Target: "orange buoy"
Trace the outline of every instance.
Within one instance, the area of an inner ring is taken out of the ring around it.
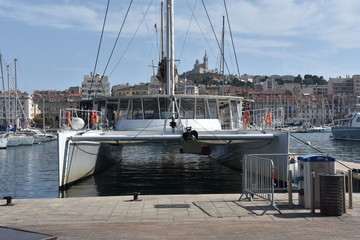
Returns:
[[[91,120],[92,124],[97,124],[99,120],[99,118],[96,111],[94,109],[91,114]]]
[[[243,119],[244,123],[245,123],[244,128],[247,129],[250,122],[251,117],[250,115],[250,111],[248,110],[247,109],[244,113]]]
[[[66,125],[70,126],[71,124],[71,113],[69,110],[67,113],[67,117],[65,123]]]
[[[270,126],[272,123],[272,115],[270,111],[268,112],[267,112],[265,120],[267,126]]]

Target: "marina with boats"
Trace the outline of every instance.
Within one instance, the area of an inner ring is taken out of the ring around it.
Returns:
[[[175,55],[175,0],[166,0],[155,13],[161,15],[161,26],[155,23],[154,28],[161,43],[156,42],[160,55],[157,66],[151,65],[153,73],[145,91],[123,85],[115,85],[111,91],[106,72],[133,1],[129,5],[103,74],[97,74],[97,66],[110,4],[108,0],[94,69],[89,75],[85,75],[82,87],[72,87],[64,91],[41,90],[34,92],[33,97],[19,91],[17,85],[17,59],[14,60],[14,77],[8,63],[4,76],[2,57],[0,53],[2,88],[0,95],[0,195],[2,199],[0,219],[0,239],[12,239],[16,236],[36,236],[42,239],[177,239],[241,239],[245,238],[304,239],[357,239],[360,232],[358,226],[360,210],[360,113],[343,108],[347,103],[340,92],[328,94],[317,84],[326,81],[321,77],[307,75],[302,83],[301,77],[281,76],[261,77],[242,75],[225,74],[228,63],[225,59],[225,23],[228,23],[234,53],[236,52],[228,16],[222,16],[222,41],[218,40],[204,2],[201,0],[220,52],[220,70],[208,70],[206,49],[203,64],[196,60],[193,70],[186,72],[179,79],[178,70],[180,62]],[[344,81],[330,78],[329,85],[333,90],[343,83],[350,85],[350,76]],[[351,79],[360,96],[360,75],[355,75]],[[314,80],[315,85],[299,92],[296,84],[309,83]],[[139,27],[147,21],[146,16],[154,1],[151,1],[143,14]],[[194,19],[198,12],[186,2]],[[205,75],[202,79],[191,76],[194,72]],[[275,78],[281,82],[290,81],[278,88]],[[253,77],[258,79],[258,86],[253,85]],[[208,86],[209,82],[216,82],[217,87]],[[226,0],[222,3],[228,15]],[[206,86],[200,92],[197,84]]]
[[[162,48],[162,57],[159,63],[157,76],[161,86],[157,94],[141,94],[106,97],[96,97],[97,90],[89,91],[89,98],[93,92],[93,99],[82,101],[79,109],[68,108],[61,111],[58,119],[59,129],[57,133],[58,165],[58,185],[59,189],[65,189],[69,186],[119,163],[123,158],[122,153],[125,146],[129,144],[168,144],[178,151],[185,154],[206,154],[213,160],[239,170],[243,169],[242,160],[246,155],[259,154],[275,154],[282,155],[278,161],[276,167],[282,174],[276,176],[278,180],[286,182],[290,163],[289,140],[291,132],[301,133],[306,132],[328,132],[330,127],[318,127],[284,128],[286,116],[283,108],[253,108],[253,101],[244,97],[225,94],[210,95],[192,94],[179,94],[176,88],[177,74],[174,51],[174,6],[173,1],[167,1],[165,14],[166,18],[165,28],[161,26],[166,34],[162,37],[167,41]],[[20,131],[16,131],[18,123],[14,125],[15,131],[7,130],[1,142],[7,141],[7,146],[24,145],[31,145],[35,140],[54,138],[41,132],[24,128]],[[10,87],[8,91],[9,103],[11,98]],[[18,121],[18,117],[14,117],[13,121]],[[16,70],[15,72],[15,90],[16,86]]]
[[[183,153],[201,153],[205,144],[212,159],[235,165],[239,165],[238,161],[246,154],[257,153],[273,153],[284,154],[288,153],[289,136],[287,131],[276,130],[271,122],[278,123],[282,116],[277,110],[265,109],[251,117],[250,111],[246,109],[246,100],[242,97],[219,95],[183,95],[175,94],[175,85],[176,73],[174,49],[174,6],[173,1],[166,1],[166,42],[165,46],[166,52],[159,64],[159,79],[164,80],[164,91],[158,95],[144,95],[111,97],[103,99],[95,98],[89,103],[88,108],[91,112],[91,122],[96,130],[81,130],[74,128],[71,124],[74,113],[70,111],[66,112],[66,120],[62,117],[69,129],[58,132],[59,165],[59,187],[61,188],[78,180],[103,170],[103,167],[120,160],[123,144],[143,142],[176,142]],[[115,123],[114,132],[102,129],[97,130],[97,124],[104,125],[98,119],[103,119]],[[287,168],[287,159],[285,158],[283,163],[278,167]],[[90,121],[85,119],[84,123]]]

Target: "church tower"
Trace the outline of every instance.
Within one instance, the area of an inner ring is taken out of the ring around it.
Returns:
[[[203,62],[205,71],[209,70],[208,69],[208,60],[207,53],[205,50],[204,63]]]

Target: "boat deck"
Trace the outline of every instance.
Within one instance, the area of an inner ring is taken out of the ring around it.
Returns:
[[[133,196],[92,197],[55,199],[13,199],[14,206],[0,206],[0,221],[3,226],[37,232],[54,236],[60,239],[208,239],[244,239],[248,237],[262,239],[357,239],[360,233],[360,193],[355,193],[353,199],[353,209],[346,209],[346,213],[341,216],[325,216],[320,214],[319,209],[314,213],[297,205],[297,194],[293,193],[295,206],[288,208],[288,194],[276,194],[275,198],[282,213],[281,215],[274,209],[269,209],[264,215],[260,215],[267,205],[264,201],[255,198],[253,202],[245,200],[238,201],[240,194],[188,195],[154,195],[138,196],[139,201],[133,201]]]

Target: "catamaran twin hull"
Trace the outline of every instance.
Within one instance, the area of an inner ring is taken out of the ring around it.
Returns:
[[[185,145],[184,136],[182,132],[165,132],[149,131],[140,134],[132,131],[102,131],[92,131],[77,133],[75,131],[61,132],[58,135],[59,153],[59,188],[70,184],[104,169],[121,160],[122,146],[125,144],[147,142],[175,142],[179,143],[179,149]],[[275,131],[268,133],[262,133],[258,131],[247,131],[247,133],[239,131],[218,131],[214,132],[198,132],[198,138],[195,140],[189,140],[193,143],[208,144],[211,152],[211,157],[220,161],[228,165],[237,166],[241,166],[241,160],[244,154],[275,153],[288,153],[288,132]]]
[[[70,131],[68,132],[58,132],[58,139],[59,161],[59,187],[63,188],[84,178],[106,169],[121,161],[122,151],[123,145],[114,143],[110,143],[94,141],[75,141],[71,140],[71,137],[78,133]],[[101,130],[87,133],[93,136],[98,135]]]

